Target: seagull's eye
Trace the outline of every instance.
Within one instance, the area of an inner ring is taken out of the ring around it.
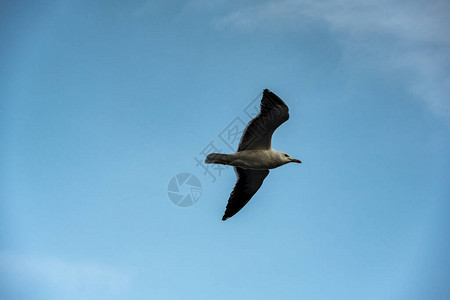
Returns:
[[[289,157],[289,155],[287,154],[283,155],[286,157]]]

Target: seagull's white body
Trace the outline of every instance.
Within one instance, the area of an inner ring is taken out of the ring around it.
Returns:
[[[271,146],[271,140],[273,132],[283,123],[289,119],[289,110],[287,106],[278,96],[266,89],[263,93],[261,104],[260,113],[253,119],[249,123],[243,133],[237,152],[232,154],[210,153],[204,162],[208,163],[221,164],[234,166],[237,177],[237,182],[231,194],[222,220],[226,220],[241,210],[258,190],[269,173],[269,169],[273,169],[291,162],[301,163],[301,161],[293,158],[283,152],[275,150]]]
[[[281,166],[291,161],[284,156],[285,153],[276,150],[272,149],[266,150],[249,150],[239,151],[235,153],[226,155],[230,161],[228,164],[229,165],[246,169],[261,170],[273,169],[277,167]]]

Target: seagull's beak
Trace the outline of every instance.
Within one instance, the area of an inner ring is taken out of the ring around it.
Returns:
[[[291,159],[291,162],[302,163],[300,160],[296,159]]]

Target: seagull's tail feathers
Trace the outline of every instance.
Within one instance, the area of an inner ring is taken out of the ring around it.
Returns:
[[[219,164],[228,165],[232,160],[229,154],[212,153],[208,155],[205,160],[205,163],[210,164]]]

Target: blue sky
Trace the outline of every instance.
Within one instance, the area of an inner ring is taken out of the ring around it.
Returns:
[[[317,3],[310,1],[68,1],[11,1],[3,4],[0,22],[0,152],[0,235],[0,282],[3,299],[444,299],[449,295],[449,263],[450,133],[450,63],[449,4],[445,1],[328,1]],[[302,165],[290,164],[271,172],[258,193],[241,212],[226,222],[220,221],[236,177],[230,168],[217,175],[214,183],[194,161],[211,141],[225,152],[230,151],[218,135],[237,117],[247,122],[246,108],[266,87],[278,94],[290,107],[290,120],[277,129],[272,146],[304,161]],[[183,172],[193,173],[202,183],[202,196],[194,206],[179,209],[168,200],[167,186],[172,177]]]

